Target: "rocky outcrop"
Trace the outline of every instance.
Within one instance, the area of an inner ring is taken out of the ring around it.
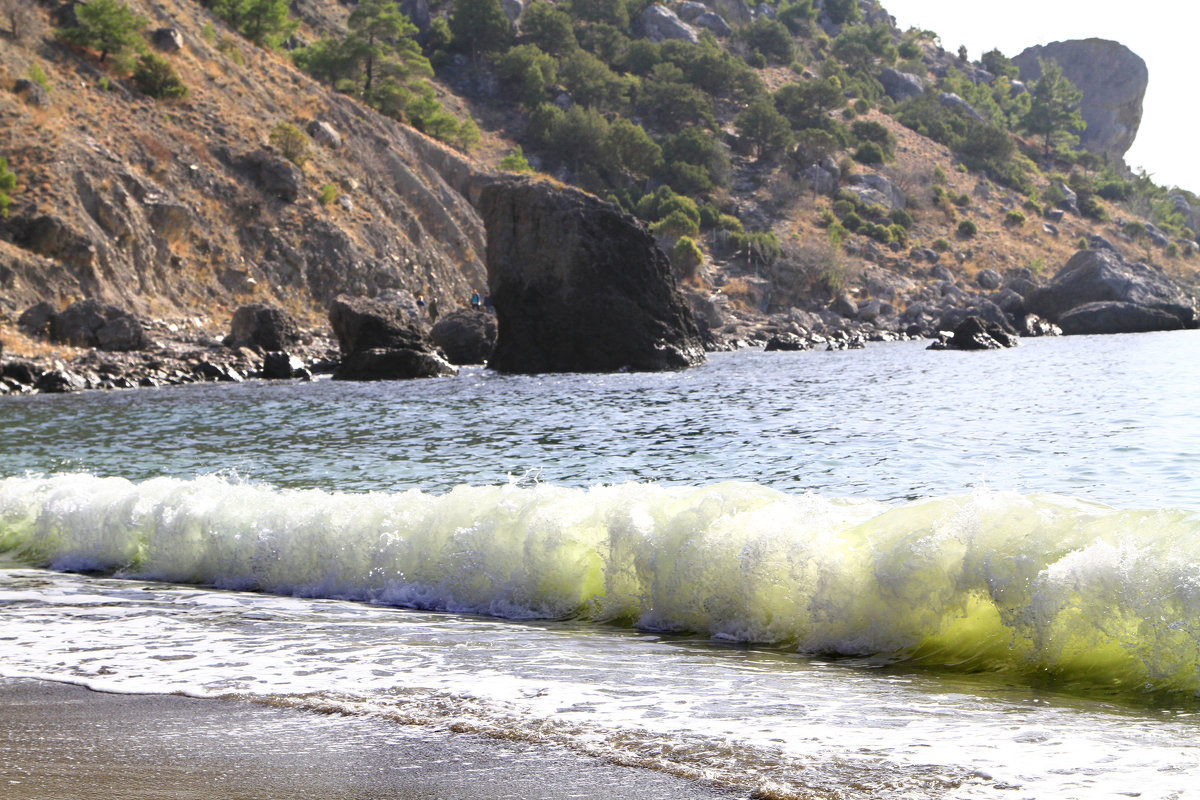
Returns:
[[[111,351],[127,351],[143,349],[149,344],[149,340],[140,321],[125,310],[93,300],[85,300],[74,303],[56,314],[44,303],[28,309],[22,316],[19,323],[27,331],[42,334],[54,342],[79,347],[90,347]]]
[[[488,233],[487,256],[488,282],[500,329],[490,366],[499,371],[521,373],[681,369],[705,360],[696,323],[672,276],[669,260],[645,228],[617,207],[585,193],[529,179],[502,179],[486,186],[478,204]]]
[[[226,344],[231,347],[255,346],[267,351],[281,351],[301,341],[299,326],[294,318],[281,308],[264,304],[251,304],[237,309],[232,317],[230,334],[226,339]]]
[[[457,370],[443,359],[424,339],[418,329],[411,324],[403,310],[398,307],[365,298],[339,297],[330,306],[329,319],[342,354],[342,363],[334,374],[334,379],[362,381],[450,376],[457,374]]]
[[[699,35],[694,27],[682,21],[677,14],[666,7],[657,3],[649,5],[637,18],[634,27],[636,33],[652,42],[660,42],[666,40],[683,40],[694,44],[699,42]]]
[[[982,319],[976,316],[969,316],[960,323],[949,336],[942,335],[926,349],[933,350],[964,350],[969,351],[1001,349],[1016,346],[1019,339],[999,325]]]
[[[882,69],[879,80],[888,96],[898,102],[923,94],[925,90],[925,82],[921,77],[911,73],[902,72],[890,67]]]
[[[1160,270],[1144,264],[1126,261],[1113,250],[1089,250],[1078,251],[1047,285],[1030,292],[1026,298],[1026,309],[1059,325],[1065,333],[1111,333],[1196,327],[1196,299],[1190,296]],[[1105,307],[1083,308],[1095,304],[1116,304]]]
[[[1095,38],[1057,42],[1028,48],[1013,59],[1024,81],[1032,82],[1042,75],[1038,61],[1052,59],[1062,68],[1063,73],[1083,94],[1080,112],[1087,126],[1081,135],[1081,144],[1089,150],[1121,160],[1134,142],[1142,116],[1142,105],[1148,83],[1148,72],[1144,61],[1125,46],[1113,41]]]
[[[489,313],[467,309],[459,309],[438,319],[431,329],[430,336],[434,344],[446,354],[447,360],[456,365],[481,364],[488,362],[496,342],[498,329],[495,316]]]

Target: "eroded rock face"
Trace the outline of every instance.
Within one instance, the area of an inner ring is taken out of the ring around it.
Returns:
[[[487,231],[487,264],[489,284],[499,328],[496,346],[488,365],[495,370],[515,373],[678,370],[704,361],[703,349],[696,323],[672,276],[669,261],[643,226],[617,207],[585,193],[527,179],[501,179],[483,188],[478,205]]]
[[[1106,249],[1078,251],[1047,285],[1030,292],[1026,298],[1027,310],[1058,324],[1068,334],[1132,332],[1196,327],[1196,300],[1188,295],[1161,271],[1144,264],[1125,261],[1118,253]],[[1116,304],[1107,308],[1083,308],[1097,304]],[[1129,324],[1120,322],[1123,317]]]
[[[1142,105],[1148,82],[1148,73],[1145,63],[1140,57],[1118,42],[1096,38],[1058,42],[1028,48],[1013,59],[1020,72],[1023,81],[1032,82],[1041,75],[1038,59],[1052,59],[1058,63],[1064,74],[1083,94],[1080,112],[1087,125],[1081,136],[1081,144],[1089,150],[1121,159],[1134,142],[1142,116]]]
[[[443,351],[450,362],[457,365],[472,364],[481,364],[487,362],[494,348],[497,336],[497,324],[494,314],[466,309],[460,309],[440,318],[432,327],[430,335],[434,343]]]
[[[265,304],[252,304],[236,309],[231,321],[231,330],[227,342],[232,347],[253,345],[268,351],[284,350],[300,341],[299,327],[294,318],[283,309]]]
[[[672,39],[686,41],[694,44],[699,42],[699,36],[695,28],[681,20],[675,12],[661,5],[655,3],[646,8],[637,19],[635,25],[635,30],[641,36],[653,42],[659,42]]]

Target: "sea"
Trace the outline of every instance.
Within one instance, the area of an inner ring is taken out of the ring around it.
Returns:
[[[745,798],[1198,798],[1200,790],[1200,331],[1023,340],[1018,348],[986,352],[931,352],[919,341],[874,344],[861,351],[714,354],[705,365],[681,372],[508,376],[471,366],[456,378],[383,383],[265,382],[0,398],[0,677],[65,682],[104,692],[182,694],[371,719],[464,737],[492,737],[664,773]]]

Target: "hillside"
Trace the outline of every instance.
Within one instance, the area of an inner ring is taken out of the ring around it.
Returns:
[[[752,13],[741,0],[652,5],[642,0],[569,0],[495,4],[509,13],[502,36],[474,38],[454,0],[403,0],[413,21],[401,101],[391,102],[339,74],[318,47],[344,36],[352,9],[332,0],[302,0],[289,7],[296,29],[272,47],[255,45],[205,4],[187,0],[128,0],[150,31],[172,28],[183,44],[158,49],[189,91],[183,99],[154,99],[139,91],[128,66],[54,36],[68,5],[38,4],[7,32],[0,53],[0,153],[15,177],[7,218],[0,223],[0,336],[11,352],[27,343],[12,323],[25,308],[44,299],[59,307],[88,296],[158,319],[176,319],[219,332],[237,306],[257,301],[281,305],[303,320],[318,323],[335,295],[424,294],[453,309],[484,283],[485,233],[470,200],[481,176],[525,165],[619,203],[655,231],[703,323],[720,340],[750,342],[779,331],[872,334],[937,331],[948,309],[979,304],[1000,281],[1044,281],[1094,237],[1193,286],[1197,267],[1192,194],[1163,187],[1073,146],[1069,129],[1042,136],[1022,121],[1030,92],[1001,53],[975,61],[943,51],[932,31],[901,31],[873,0],[777,0]],[[310,131],[300,166],[281,157],[280,126]],[[905,100],[884,82],[892,73],[915,77],[926,89]],[[451,142],[441,143],[401,122],[405,120]],[[482,132],[477,141],[465,134],[472,118]]]

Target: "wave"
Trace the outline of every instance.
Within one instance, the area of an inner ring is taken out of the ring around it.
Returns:
[[[75,474],[0,479],[0,548],[33,565],[59,570],[96,571],[143,579],[518,619],[576,618],[826,655],[968,670],[1003,670],[1034,680],[1117,692],[1174,696],[1200,693],[1200,515],[1184,510],[1123,510],[1057,496],[982,491],[897,505],[783,493],[747,482],[680,488],[634,483],[581,489],[550,486],[461,486],[441,496],[415,491],[359,494],[280,490],[221,478],[129,480]]]

